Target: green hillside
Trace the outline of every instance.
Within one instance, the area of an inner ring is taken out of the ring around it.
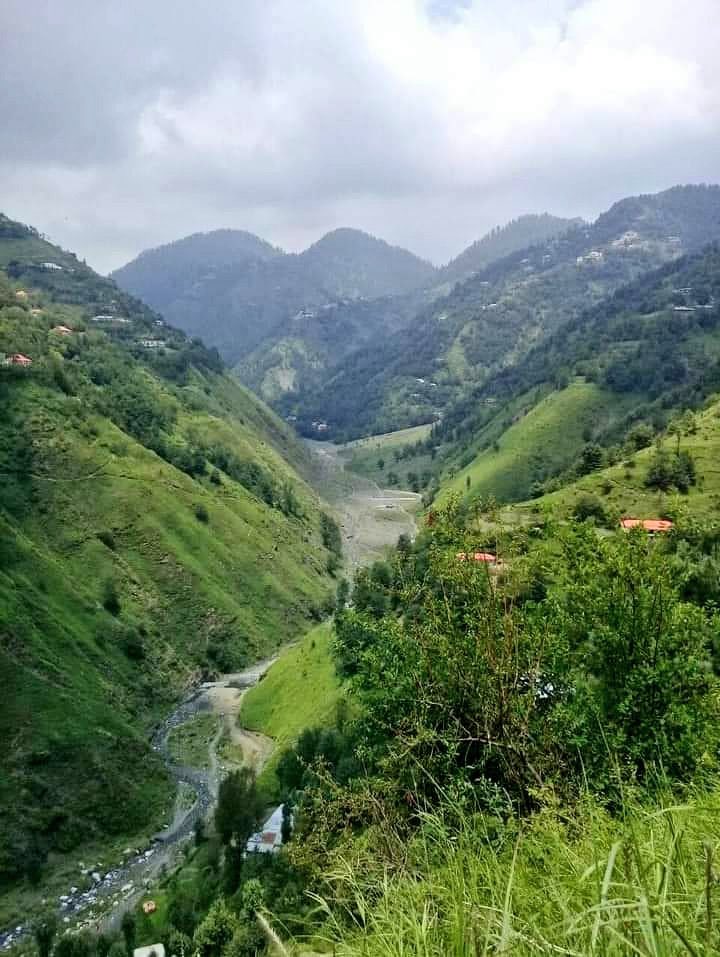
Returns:
[[[583,443],[584,437],[621,406],[611,393],[583,380],[575,380],[565,390],[552,392],[533,404],[534,396],[524,396],[511,408],[506,408],[488,424],[478,437],[482,450],[463,468],[444,484],[440,500],[445,500],[449,494],[458,493],[470,500],[491,495],[502,501],[516,501],[527,497],[534,483],[550,474],[556,474],[571,465]],[[512,416],[509,427],[502,429],[514,407],[519,409]]]
[[[423,301],[423,294],[418,294],[370,299],[343,298],[339,301],[301,309],[282,323],[236,365],[235,371],[241,380],[267,401],[276,403],[279,408],[283,407],[281,400],[285,394],[320,386],[345,357],[372,341],[385,338],[403,327]]]
[[[313,629],[297,644],[283,653],[259,684],[248,691],[243,700],[239,720],[243,726],[270,736],[275,741],[275,750],[259,783],[275,797],[277,785],[274,776],[274,770],[284,750],[294,744],[303,729],[332,724],[341,694],[341,687],[330,652],[331,625],[323,624]]]
[[[248,663],[298,634],[315,617],[334,584],[325,573],[329,555],[322,544],[318,501],[301,476],[306,454],[280,420],[222,370],[217,354],[162,323],[157,315],[27,228],[3,218],[0,229],[0,354],[29,356],[31,366],[0,365],[0,473],[0,676],[7,691],[0,714],[0,733],[6,745],[0,760],[0,888],[35,881],[64,855],[103,841],[121,841],[156,829],[172,803],[169,785],[149,743],[150,729],[194,679]]]
[[[671,514],[688,515],[701,522],[716,521],[720,504],[720,402],[716,398],[709,400],[706,409],[678,421],[678,431],[658,437],[657,443],[636,451],[630,449],[617,464],[598,470],[524,505],[517,510],[517,515],[549,509],[562,518],[573,515],[579,504],[591,496],[603,506],[608,525],[614,525],[620,517],[657,518]],[[695,482],[680,494],[672,484],[664,488],[648,484],[649,471],[658,454],[658,445],[671,463],[678,451],[691,455],[696,473]]]
[[[561,218],[545,213],[538,215],[529,214],[521,216],[501,227],[497,227],[475,242],[447,264],[441,271],[438,278],[444,282],[451,283],[466,279],[473,273],[485,268],[493,262],[517,251],[560,235],[574,226],[582,225],[582,220]]]
[[[648,442],[684,409],[701,407],[706,398],[720,387],[720,338],[718,334],[720,290],[720,253],[713,245],[706,250],[674,262],[622,288],[616,294],[562,326],[557,333],[540,343],[524,360],[493,377],[467,401],[458,405],[434,429],[429,443],[441,450],[438,468],[446,485],[472,498],[491,492],[506,500],[544,492],[620,459],[627,436],[637,426],[650,432]],[[603,399],[585,418],[576,403],[578,385],[570,377],[580,375]],[[558,416],[545,436],[532,428],[537,417],[541,422],[548,408],[557,408]],[[501,476],[504,468],[514,468],[517,479],[505,485]],[[462,485],[470,474],[471,486]],[[517,448],[517,463],[511,462]]]

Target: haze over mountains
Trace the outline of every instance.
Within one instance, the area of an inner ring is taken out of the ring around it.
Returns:
[[[451,288],[454,283],[508,252],[563,231],[576,222],[547,215],[525,216],[485,236],[440,270],[409,252],[354,229],[336,229],[299,254],[286,254],[260,239],[242,231],[224,230],[190,236],[165,246],[143,252],[136,259],[112,274],[120,286],[149,303],[182,329],[218,347],[228,363],[239,364],[240,377],[270,401],[288,390],[320,385],[328,369],[369,340],[381,340],[398,329],[426,303]]]
[[[120,286],[140,296],[189,333],[200,336],[218,347],[228,363],[234,364],[279,325],[300,310],[316,308],[344,299],[372,298],[393,294],[405,294],[425,284],[435,273],[434,267],[412,254],[354,229],[339,229],[328,234],[300,254],[286,254],[250,234],[228,230],[190,236],[175,243],[142,253],[137,259],[112,274]]]

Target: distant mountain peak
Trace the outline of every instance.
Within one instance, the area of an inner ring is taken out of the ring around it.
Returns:
[[[440,272],[442,280],[446,282],[455,282],[463,279],[508,255],[559,235],[584,222],[581,218],[564,218],[555,216],[546,212],[539,214],[526,214],[508,222],[503,226],[497,226],[473,243],[444,267]]]

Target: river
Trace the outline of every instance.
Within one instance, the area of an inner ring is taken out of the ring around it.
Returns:
[[[259,681],[277,656],[192,689],[153,734],[152,748],[161,755],[179,790],[173,820],[154,836],[147,847],[128,847],[113,867],[89,864],[79,869],[77,885],[72,885],[56,899],[58,917],[65,928],[88,928],[98,932],[117,929],[123,913],[134,907],[163,874],[178,865],[184,847],[191,838],[198,819],[208,820],[214,808],[222,775],[232,769],[219,758],[216,750],[224,730],[243,754],[243,760],[259,771],[273,750],[271,740],[240,727],[236,721],[244,692]],[[306,441],[311,453],[311,479],[320,496],[335,511],[340,523],[345,556],[345,572],[349,576],[360,567],[376,559],[403,533],[414,536],[416,529],[414,514],[420,506],[420,496],[412,492],[380,489],[374,482],[345,470],[343,448],[326,443]],[[217,733],[209,744],[208,768],[182,767],[173,762],[168,743],[171,730],[201,714],[214,713],[218,719]],[[27,923],[0,932],[0,952],[26,940],[30,932]],[[181,791],[194,795],[190,805],[180,803]]]

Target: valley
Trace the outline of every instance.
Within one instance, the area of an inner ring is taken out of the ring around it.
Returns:
[[[199,825],[209,824],[215,809],[220,781],[228,772],[243,766],[251,767],[259,776],[277,748],[269,736],[242,726],[239,715],[246,692],[261,681],[283,650],[278,653],[238,671],[196,684],[152,733],[151,748],[162,760],[176,792],[170,814],[143,848],[126,847],[117,859],[95,847],[95,855],[104,859],[90,866],[79,860],[73,884],[66,886],[60,873],[54,877],[51,887],[39,889],[13,903],[9,898],[2,905],[3,921],[14,925],[0,932],[0,950],[5,951],[22,944],[30,934],[16,907],[35,909],[40,898],[57,901],[58,918],[66,929],[110,933],[118,931],[123,915],[137,907],[139,900],[153,896],[153,888],[182,864],[187,847]],[[319,496],[339,514],[345,561],[343,571],[350,576],[394,546],[400,533],[413,537],[416,530],[414,516],[419,506],[419,495],[401,490],[383,490],[363,477],[346,470],[345,462],[350,450],[307,441],[309,474]],[[191,749],[173,743],[174,736],[195,737],[202,721],[212,725]],[[281,738],[285,748],[293,738]]]
[[[444,853],[475,843],[493,881],[508,868],[502,848],[548,821],[584,837],[583,801],[612,828],[618,781],[653,806],[657,754],[672,792],[684,788],[688,803],[715,776],[719,571],[717,546],[720,355],[720,191],[715,187],[682,187],[619,201],[592,223],[538,217],[488,234],[442,270],[353,229],[333,232],[303,254],[288,255],[248,234],[228,231],[198,235],[141,255],[126,271],[192,332],[206,293],[214,302],[209,328],[233,369],[210,347],[21,223],[0,218],[0,394],[6,415],[0,434],[0,666],[9,694],[0,725],[6,741],[0,790],[0,948],[28,953],[33,913],[59,918],[58,953],[97,936],[118,951],[120,939],[188,951],[226,922],[243,957],[268,921],[302,954],[303,939],[370,954],[383,927],[382,900],[415,916],[404,879],[450,881],[427,840],[437,827]],[[528,939],[572,940],[575,924],[536,913],[526,919]],[[273,810],[278,822],[265,835],[272,854],[246,854],[247,841]],[[451,929],[436,912],[431,953],[445,954]],[[347,922],[346,902],[375,916],[362,929]],[[488,916],[477,933],[497,943],[504,933]],[[204,957],[232,956],[212,944]],[[628,805],[644,831],[640,804]]]

